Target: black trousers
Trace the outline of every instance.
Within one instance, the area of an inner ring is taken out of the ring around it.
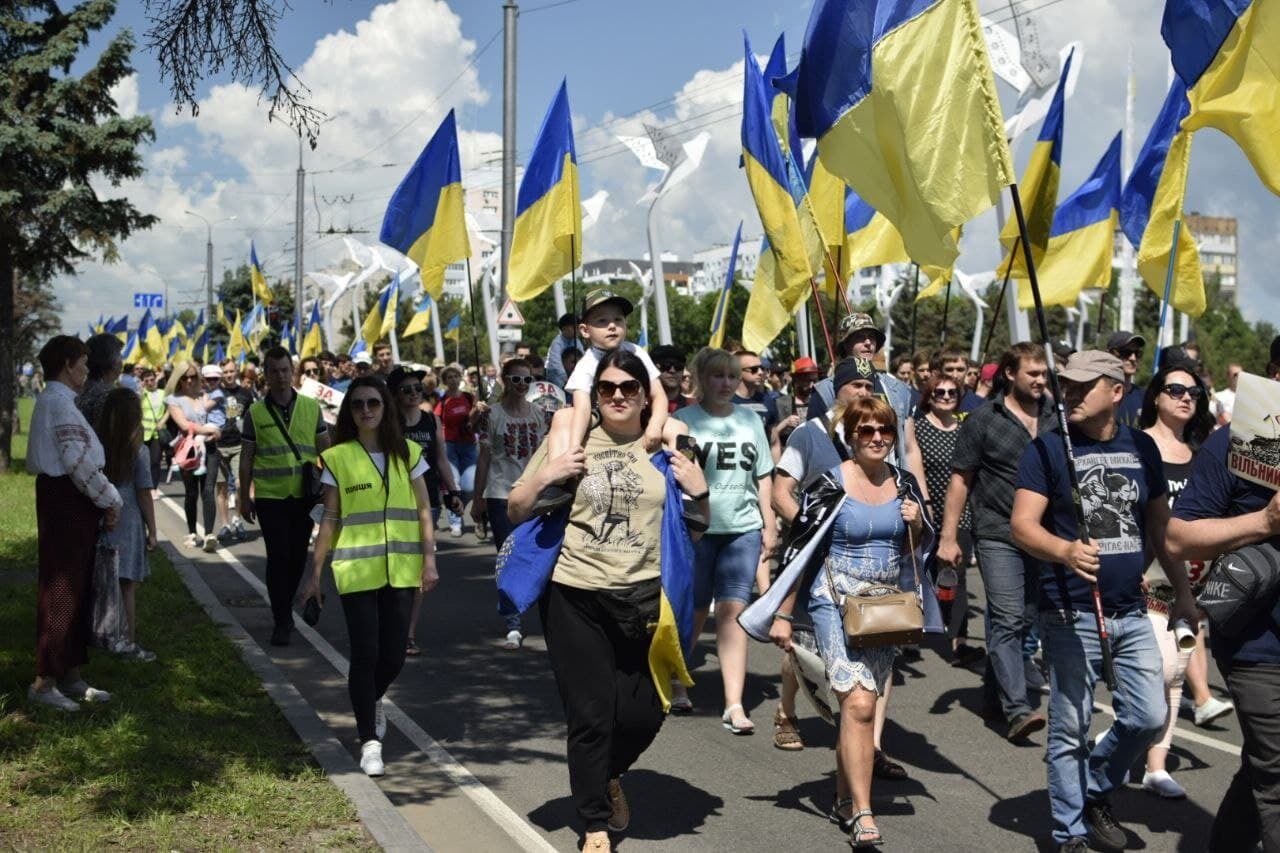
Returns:
[[[607,792],[608,781],[626,772],[656,737],[665,717],[648,666],[649,639],[636,640],[625,635],[600,604],[597,592],[572,588],[552,582],[540,602],[544,636],[566,717],[568,763],[572,798],[588,832],[604,830],[611,813]]]
[[[1244,738],[1241,766],[1223,798],[1212,828],[1209,850],[1213,853],[1229,853],[1254,849],[1260,841],[1265,853],[1277,853],[1280,849],[1280,712],[1280,664],[1238,664],[1225,671],[1226,683],[1234,703]]]
[[[216,448],[211,442],[206,445],[206,474],[196,476],[192,471],[182,471],[181,475],[184,488],[184,513],[189,534],[196,534],[197,503],[202,503],[202,518],[205,535],[214,534],[216,521],[216,485],[218,470],[218,457]]]
[[[348,688],[361,743],[377,739],[375,731],[375,706],[399,673],[404,663],[412,605],[416,588],[399,588],[385,586],[378,589],[342,595],[341,600],[349,636],[350,656]]]
[[[277,626],[293,626],[292,615],[293,600],[305,569],[309,548],[309,540],[313,525],[309,514],[312,504],[299,498],[270,499],[258,498],[254,502],[265,545],[267,558],[266,581],[274,621]]]
[[[148,452],[151,473],[154,487],[159,488],[162,482],[162,451],[159,437],[155,437],[145,442]]]

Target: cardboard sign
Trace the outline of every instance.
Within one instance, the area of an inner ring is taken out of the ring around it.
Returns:
[[[302,384],[298,391],[301,395],[314,399],[319,403],[322,417],[329,426],[335,425],[338,412],[345,395],[339,391],[308,377],[304,379]]]
[[[1238,380],[1230,430],[1229,469],[1241,478],[1271,489],[1280,489],[1280,383],[1247,373],[1241,373]]]

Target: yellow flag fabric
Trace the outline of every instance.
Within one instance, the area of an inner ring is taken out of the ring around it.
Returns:
[[[758,353],[766,348],[792,320],[793,312],[787,310],[780,299],[778,287],[782,277],[776,255],[766,244],[761,250],[750,297],[743,324],[742,341],[744,348]]]

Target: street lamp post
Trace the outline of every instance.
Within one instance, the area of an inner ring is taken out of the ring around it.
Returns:
[[[212,223],[207,218],[190,210],[185,210],[184,213],[200,219],[207,227],[206,252],[206,323],[211,323],[214,315],[213,308],[213,262]],[[234,215],[218,221],[218,223],[234,221],[237,217]],[[166,303],[166,311],[168,307]]]

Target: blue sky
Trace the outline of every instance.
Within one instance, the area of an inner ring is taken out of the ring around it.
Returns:
[[[784,30],[792,56],[798,51],[810,3],[778,0],[656,0],[643,4],[596,0],[528,0],[520,20],[518,148],[528,150],[555,86],[568,76],[585,196],[604,188],[611,193],[600,223],[584,240],[587,258],[644,253],[644,210],[635,203],[653,177],[616,143],[615,133],[643,134],[643,123],[676,123],[712,134],[699,172],[661,201],[663,247],[683,255],[729,239],[740,218],[746,235],[759,234],[759,224],[737,164],[743,28],[762,54]],[[404,170],[409,163],[449,108],[458,108],[465,183],[475,186],[495,179],[480,166],[500,148],[502,65],[501,34],[467,71],[466,66],[502,25],[501,0],[391,0],[382,4],[351,0],[297,0],[278,31],[279,47],[313,90],[313,103],[330,115],[315,152],[308,151],[307,270],[323,269],[341,260],[341,242],[314,234],[316,222],[376,229],[388,197]],[[149,173],[121,190],[163,222],[123,245],[121,265],[84,265],[79,276],[59,282],[68,328],[80,329],[98,314],[127,310],[131,292],[169,282],[172,301],[194,300],[203,272],[204,227],[183,212],[191,208],[220,224],[214,230],[216,270],[245,258],[252,238],[270,276],[290,274],[296,139],[278,122],[270,126],[255,93],[214,78],[202,86],[200,117],[175,114],[151,54],[144,49],[144,3],[124,1],[112,28],[131,27],[138,38],[137,77],[119,92],[122,108],[152,115],[158,136],[146,155]],[[1138,146],[1167,87],[1167,53],[1157,33],[1162,0],[1023,0],[1036,17],[1047,54],[1078,38],[1085,46],[1079,88],[1067,106],[1061,199],[1083,181],[1122,122],[1127,55],[1133,49],[1138,77]],[[1187,209],[1241,217],[1243,307],[1255,318],[1280,313],[1280,297],[1267,293],[1261,271],[1280,268],[1280,240],[1271,224],[1280,218],[1280,201],[1264,190],[1232,142],[1211,131],[1196,137]],[[974,274],[997,263],[994,217],[987,213],[967,229],[960,267]],[[1007,0],[978,0],[996,21],[1007,17]],[[1007,111],[1015,101],[1011,89],[999,84]],[[1019,171],[1030,149],[1019,149]]]

